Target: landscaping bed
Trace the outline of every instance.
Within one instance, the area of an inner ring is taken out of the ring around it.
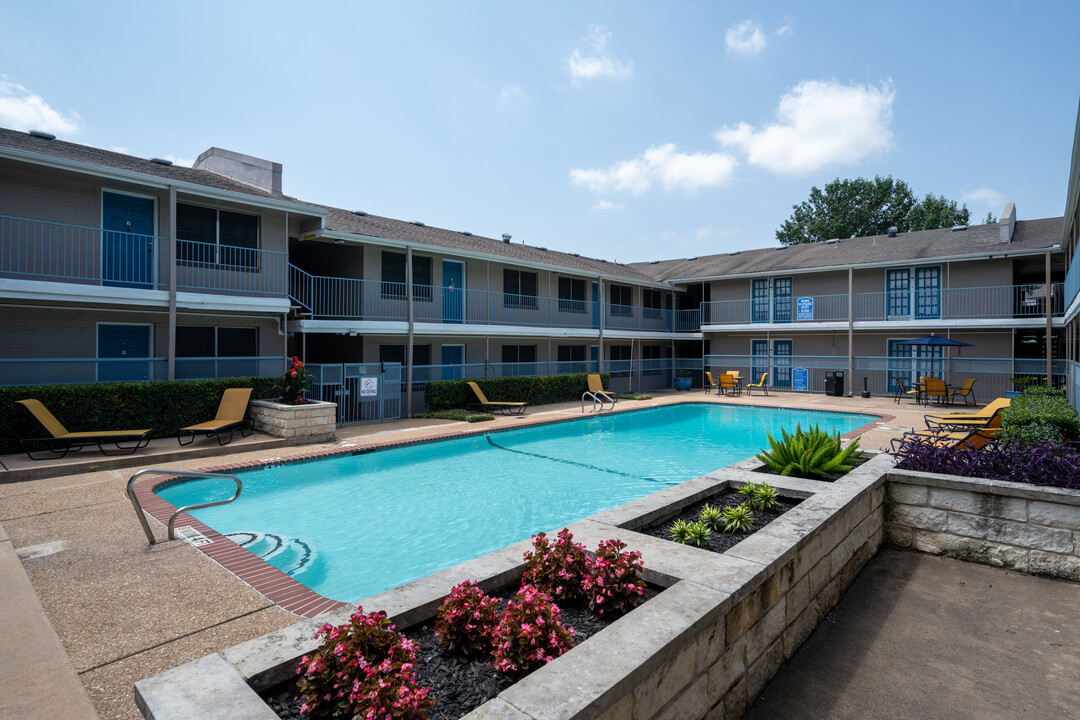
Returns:
[[[743,495],[729,490],[694,503],[683,509],[679,514],[651,524],[637,531],[653,537],[674,541],[669,530],[675,521],[680,520],[690,523],[697,521],[703,508],[707,505],[722,508],[733,508],[743,503],[746,499]],[[753,525],[748,531],[728,533],[718,530],[711,533],[707,544],[699,547],[718,553],[723,553],[799,504],[802,500],[786,498],[779,498],[777,502],[771,509],[753,511]]]

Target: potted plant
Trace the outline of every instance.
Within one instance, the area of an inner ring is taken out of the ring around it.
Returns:
[[[308,375],[304,363],[295,356],[291,358],[291,367],[287,369],[279,382],[277,390],[280,394],[278,401],[283,404],[290,405],[303,405],[309,402],[305,395],[314,382]]]
[[[1037,382],[1037,378],[1033,377],[1019,377],[1015,378],[1010,378],[1009,382],[1013,384],[1016,389],[1005,393],[1007,398],[1014,398],[1024,394],[1027,386],[1032,383]]]
[[[688,370],[678,370],[675,374],[674,384],[676,389],[682,391],[690,390],[692,386],[692,373]]]

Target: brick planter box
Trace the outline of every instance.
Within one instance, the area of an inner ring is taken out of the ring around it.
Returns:
[[[643,554],[646,580],[667,589],[588,640],[512,686],[468,715],[468,720],[524,720],[579,719],[692,720],[738,717],[831,609],[843,591],[884,541],[885,474],[893,465],[890,457],[880,454],[833,484],[778,476],[767,478],[785,497],[804,498],[801,504],[721,555],[633,532],[715,493],[761,479],[758,461],[745,461],[571,524],[575,540],[593,548],[599,540],[618,537]],[[137,682],[134,696],[145,718],[276,718],[257,693],[293,677],[299,658],[319,646],[313,634],[323,622],[345,623],[356,606],[347,606]],[[522,553],[532,546],[526,541],[360,601],[366,611],[383,609],[400,630],[430,619],[452,586],[471,578],[487,591],[516,586],[522,576]]]
[[[336,437],[336,417],[337,407],[335,403],[317,401],[302,405],[287,405],[265,400],[257,400],[250,403],[250,413],[255,430],[301,443],[316,443],[331,440]]]
[[[887,535],[890,542],[896,546],[1042,575],[1080,581],[1080,491],[1068,489],[913,471],[893,470],[888,475]]]

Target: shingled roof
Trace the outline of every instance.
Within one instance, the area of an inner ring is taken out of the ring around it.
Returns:
[[[372,215],[358,215],[346,210],[328,207],[329,213],[326,219],[327,230],[388,239],[459,251],[484,254],[509,260],[555,266],[588,274],[614,277],[642,283],[658,283],[656,276],[637,267],[513,242],[509,243],[497,239]]]
[[[997,224],[971,226],[964,230],[939,229],[898,234],[895,238],[883,235],[788,246],[784,248],[765,248],[651,263],[632,263],[628,267],[647,273],[659,280],[682,280],[716,278],[733,275],[763,274],[830,267],[885,263],[914,262],[945,257],[998,254],[1047,249],[1061,241],[1062,217],[1017,222],[1011,242],[1001,243],[1001,227]]]
[[[294,198],[274,193],[229,178],[207,170],[189,168],[177,165],[165,165],[134,156],[56,139],[52,140],[33,136],[28,133],[0,127],[0,145],[67,160],[96,165],[116,170],[155,177],[168,182],[184,183],[274,200],[300,203]]]

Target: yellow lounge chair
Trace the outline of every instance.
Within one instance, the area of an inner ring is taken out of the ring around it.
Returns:
[[[177,440],[181,446],[187,446],[193,442],[197,434],[202,434],[207,437],[215,436],[221,446],[231,442],[235,430],[240,429],[243,438],[251,435],[253,431],[251,427],[250,421],[244,420],[252,388],[229,388],[224,391],[214,420],[186,427],[178,431]],[[191,433],[186,444],[182,433]],[[228,440],[223,440],[223,432],[229,431]]]
[[[1010,398],[998,398],[990,403],[982,410],[976,413],[965,414],[931,415],[923,416],[929,431],[940,430],[958,431],[966,428],[987,426],[991,420],[1002,411],[1010,406]]]
[[[751,393],[752,388],[757,388],[765,393],[766,396],[768,396],[768,388],[765,383],[768,373],[768,371],[761,376],[760,382],[756,383],[749,383],[747,386],[747,394],[749,395],[753,394]]]
[[[996,440],[1001,430],[999,421],[998,427],[988,428],[978,428],[965,431],[946,433],[927,431],[918,431],[905,433],[902,438],[893,438],[892,443],[894,452],[900,443],[907,441],[915,441],[932,444],[936,446],[952,448],[966,446],[976,449],[980,449],[985,445]]]
[[[475,394],[480,408],[486,410],[499,410],[505,414],[520,415],[524,413],[527,407],[527,402],[496,402],[488,401],[484,394],[477,384],[471,380],[467,382]]]
[[[131,454],[148,444],[150,429],[102,431],[69,432],[41,402],[35,399],[27,399],[15,401],[28,409],[50,434],[51,438],[21,439],[20,443],[27,455],[33,460],[49,459],[49,456],[34,457],[27,443],[63,443],[62,447],[57,448],[45,447],[52,457],[63,457],[72,452],[76,452],[87,446],[95,445],[105,455]],[[103,443],[115,445],[119,452],[106,452]],[[133,447],[122,446],[123,442],[136,442]]]
[[[596,373],[587,374],[588,390],[582,394],[582,410],[584,413],[584,401],[587,396],[594,401],[593,407],[595,412],[596,402],[600,403],[600,410],[603,411],[605,402],[610,403],[612,410],[618,400],[607,390],[603,389],[602,379],[600,375]]]

